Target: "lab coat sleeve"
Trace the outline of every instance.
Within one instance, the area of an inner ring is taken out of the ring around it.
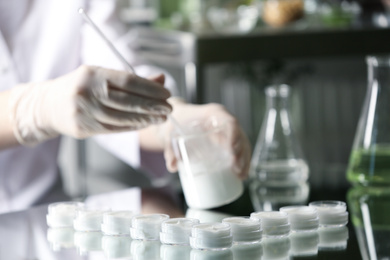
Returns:
[[[131,47],[132,33],[128,33],[129,27],[119,20],[118,10],[119,6],[117,0],[112,0],[108,1],[102,0],[91,0],[86,7],[87,12],[90,17],[100,29],[108,38],[122,55],[135,69],[137,76],[148,77],[161,73],[166,74],[166,82],[165,86],[170,90],[173,95],[177,94],[175,83],[174,79],[162,69],[155,66],[141,64]],[[85,22],[81,29],[82,36],[81,49],[81,63],[84,64],[104,67],[113,69],[124,70],[125,68],[120,61],[92,27]],[[126,133],[100,135],[93,138],[96,142],[117,157],[126,163],[134,167],[140,167],[140,150],[137,132],[124,132]]]

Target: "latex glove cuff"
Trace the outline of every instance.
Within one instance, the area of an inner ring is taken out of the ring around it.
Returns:
[[[26,84],[22,85],[19,85],[13,88],[11,92],[9,111],[10,117],[13,127],[13,133],[20,144],[27,146],[33,146],[44,141],[55,137],[59,135],[56,131],[43,127],[42,127],[40,118],[35,113],[41,105],[42,99],[37,97],[41,97],[45,95],[45,88],[42,86],[33,86],[30,84]]]

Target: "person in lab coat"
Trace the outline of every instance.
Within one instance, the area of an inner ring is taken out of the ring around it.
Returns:
[[[61,134],[80,139],[93,137],[105,148],[130,165],[137,167],[140,161],[140,149],[163,151],[168,171],[177,171],[176,159],[168,138],[173,128],[167,117],[171,113],[182,125],[191,120],[203,120],[211,115],[219,117],[228,122],[231,135],[229,144],[234,155],[236,172],[242,179],[247,176],[250,153],[249,143],[237,121],[223,106],[216,104],[195,105],[186,103],[179,98],[172,97],[164,85],[173,88],[174,82],[171,77],[163,75],[161,69],[140,64],[134,53],[128,46],[127,28],[118,19],[116,14],[117,1],[101,0],[69,0],[65,1],[45,0],[16,0],[12,1],[0,0],[0,199],[0,212],[19,210],[38,204],[49,194],[59,179],[57,160]],[[137,76],[124,71],[122,65],[90,26],[84,23],[82,17],[77,13],[80,6],[84,8],[90,16],[126,58],[135,68]]]

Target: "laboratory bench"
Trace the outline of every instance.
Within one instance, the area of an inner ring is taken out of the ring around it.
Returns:
[[[386,215],[383,219],[381,211],[388,212],[390,192],[385,189],[380,192],[370,192],[362,188],[350,188],[349,190],[337,191],[327,190],[313,191],[308,199],[323,200],[335,199],[348,202],[349,221],[347,226],[323,228],[313,232],[290,233],[289,237],[264,239],[258,245],[234,246],[230,249],[222,252],[193,250],[188,247],[163,245],[158,241],[156,242],[133,240],[125,236],[110,236],[104,235],[100,232],[78,232],[70,228],[49,228],[45,219],[48,212],[48,205],[42,205],[18,212],[0,214],[0,259],[73,259],[145,259],[149,260],[222,259],[252,260],[257,259],[329,259],[333,260],[338,259],[388,259],[390,255],[389,221]],[[216,221],[228,216],[232,216],[234,211],[241,216],[248,216],[253,209],[248,204],[249,197],[246,193],[229,207],[221,208],[211,211],[196,210],[187,216]],[[236,212],[237,204],[246,204]],[[366,256],[362,258],[361,252],[365,252]],[[383,194],[386,200],[381,199]]]

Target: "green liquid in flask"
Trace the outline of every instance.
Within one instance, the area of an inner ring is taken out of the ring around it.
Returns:
[[[390,184],[390,145],[377,145],[377,147],[368,150],[364,149],[353,150],[351,154],[349,165],[347,173],[347,179],[351,182],[355,184],[372,185],[386,185]]]

